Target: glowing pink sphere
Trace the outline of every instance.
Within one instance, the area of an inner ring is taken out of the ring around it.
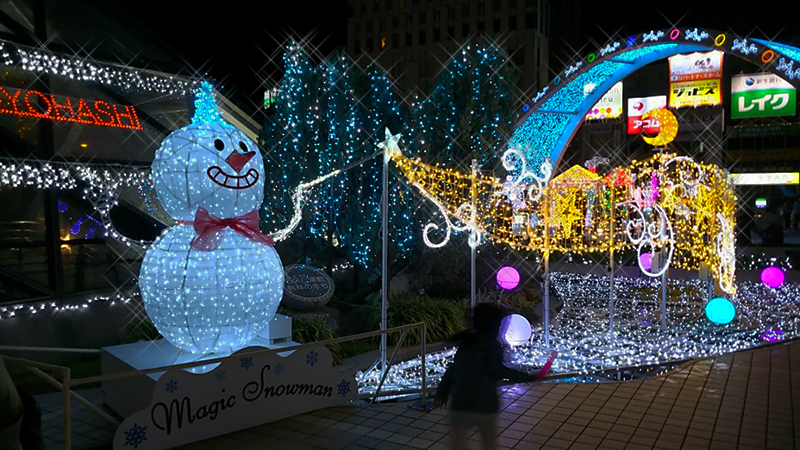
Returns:
[[[509,290],[513,289],[518,286],[520,280],[520,276],[518,271],[514,268],[510,266],[505,266],[498,271],[496,279],[499,286],[504,289]]]
[[[652,257],[650,253],[643,253],[640,257],[640,261],[641,265],[645,270],[650,271],[652,268]]]
[[[764,269],[761,273],[761,281],[766,285],[772,288],[776,288],[780,287],[783,283],[785,279],[785,275],[781,269],[773,266],[771,266]]]

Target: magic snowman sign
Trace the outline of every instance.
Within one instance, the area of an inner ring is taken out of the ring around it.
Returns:
[[[156,383],[152,399],[148,408],[135,413],[125,419],[115,434],[113,448],[117,450],[146,450],[165,449],[218,436],[303,413],[348,402],[357,398],[357,386],[353,375],[339,373],[332,368],[332,354],[323,346],[279,353],[265,354],[262,348],[249,347],[238,352],[208,373],[198,374],[176,369],[164,373]],[[261,351],[261,355],[252,356],[254,351]]]

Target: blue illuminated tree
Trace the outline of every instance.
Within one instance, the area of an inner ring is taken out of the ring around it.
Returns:
[[[512,130],[514,116],[513,112],[517,106],[517,98],[512,94],[517,73],[504,51],[493,45],[468,43],[450,59],[438,79],[432,92],[427,98],[417,99],[411,110],[411,121],[413,125],[413,137],[412,146],[429,163],[441,163],[466,170],[474,157],[481,166],[492,168],[502,153],[504,145]]]
[[[266,231],[280,229],[288,224],[293,214],[292,192],[300,183],[309,181],[375,153],[387,125],[395,133],[404,130],[402,113],[384,74],[376,67],[360,68],[342,54],[317,65],[311,63],[301,47],[293,43],[288,46],[284,57],[285,71],[275,106],[264,127],[262,138],[266,154],[268,182],[265,186],[265,200],[262,209],[262,228]],[[306,205],[301,225],[293,238],[303,249],[304,256],[316,257],[324,249],[332,249],[347,256],[364,269],[379,260],[380,250],[379,244],[381,184],[381,161],[379,157],[317,186]],[[392,244],[394,251],[401,257],[411,250],[411,205],[399,200],[412,198],[408,193],[400,198],[401,188],[395,181],[391,194]]]

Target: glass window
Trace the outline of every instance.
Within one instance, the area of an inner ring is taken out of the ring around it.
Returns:
[[[441,41],[441,30],[438,28],[434,28],[433,33],[433,41],[438,43],[439,42]]]
[[[509,16],[508,20],[508,24],[509,30],[515,30],[517,27],[517,22],[516,17],[512,16]]]
[[[397,34],[393,34],[392,37],[391,46],[393,49],[397,49],[399,46],[399,35]]]
[[[407,33],[405,37],[405,45],[408,47],[412,46],[412,35],[411,33]]]
[[[419,40],[419,45],[425,45],[426,43],[426,35],[425,31],[421,31],[419,34],[418,38]]]
[[[462,23],[462,37],[465,37],[469,35],[470,31],[470,26],[468,23],[464,23],[463,25]]]

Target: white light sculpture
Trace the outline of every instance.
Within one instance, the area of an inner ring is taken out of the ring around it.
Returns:
[[[284,282],[282,264],[269,239],[258,232],[258,209],[263,199],[263,160],[255,144],[241,132],[220,118],[210,86],[204,83],[195,102],[196,110],[193,123],[170,134],[156,153],[152,168],[154,184],[158,198],[166,210],[178,221],[178,225],[169,228],[149,248],[143,260],[139,283],[147,312],[159,332],[175,346],[194,354],[229,353],[246,346],[273,318],[282,296]]]

